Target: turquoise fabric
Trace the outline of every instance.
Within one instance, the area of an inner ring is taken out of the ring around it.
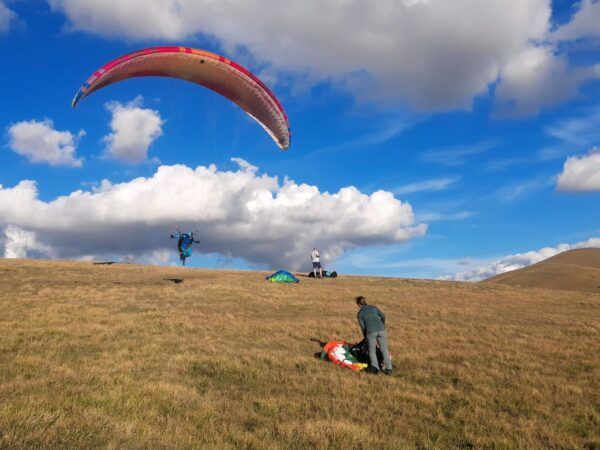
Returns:
[[[301,281],[289,272],[285,270],[280,270],[265,278],[269,281],[273,282],[292,283],[297,283]]]

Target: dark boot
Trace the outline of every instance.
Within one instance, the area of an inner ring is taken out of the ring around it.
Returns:
[[[377,375],[379,371],[376,367],[372,366],[369,366],[366,370],[365,368],[365,372],[370,374]]]

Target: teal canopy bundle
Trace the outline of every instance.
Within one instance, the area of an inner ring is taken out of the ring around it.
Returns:
[[[298,283],[300,280],[291,273],[285,270],[278,270],[278,271],[266,277],[266,280],[271,282],[290,283]]]

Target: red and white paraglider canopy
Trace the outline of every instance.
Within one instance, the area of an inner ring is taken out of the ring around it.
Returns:
[[[82,86],[73,100],[72,106],[76,107],[81,100],[93,92],[117,82],[131,78],[149,76],[171,77],[185,80],[198,84],[214,91],[231,100],[257,121],[274,140],[280,148],[285,150],[289,148],[291,139],[289,121],[280,102],[261,80],[246,69],[233,61],[213,53],[187,47],[173,47],[148,48],[122,56],[106,64],[96,71]]]

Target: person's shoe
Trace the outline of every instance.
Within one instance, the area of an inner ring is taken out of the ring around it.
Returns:
[[[369,366],[366,370],[365,368],[365,372],[370,374],[377,375],[379,371],[376,367],[372,366]]]
[[[383,369],[383,373],[386,375],[392,375],[392,369]]]

